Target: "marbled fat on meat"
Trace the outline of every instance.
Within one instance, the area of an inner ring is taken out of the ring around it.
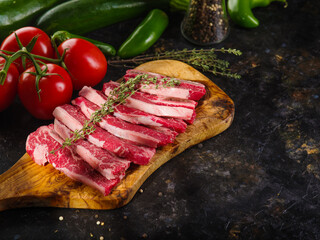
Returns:
[[[110,114],[102,118],[98,125],[112,134],[118,137],[129,140],[137,144],[156,148],[157,147],[165,145],[174,141],[171,134],[168,135],[167,133],[148,128],[144,126],[139,125],[126,122],[121,119],[117,118]],[[82,97],[78,97],[72,101],[73,104],[79,107],[84,115],[88,118],[96,111],[101,108],[97,105]]]
[[[108,195],[112,189],[118,184],[120,180],[119,178],[108,180],[98,172],[94,169],[78,155],[73,153],[69,148],[60,148],[63,141],[53,130],[53,124],[47,126],[43,126],[39,128],[34,132],[30,134],[27,140],[26,146],[27,152],[35,162],[42,165],[46,162],[50,163],[54,168],[62,172],[69,177],[74,180],[79,181],[87,185],[99,190],[103,195]],[[54,154],[50,154],[50,150],[57,150]],[[43,153],[42,149],[47,149],[46,154]]]
[[[111,152],[120,157],[126,158],[134,163],[141,165],[147,165],[155,153],[155,148],[140,146],[135,145],[128,141],[119,138],[113,135],[97,126],[95,126],[95,131],[88,136],[86,136],[88,141],[94,144],[98,147],[103,148]],[[60,121],[73,131],[80,130],[87,119],[83,114],[79,108],[68,104],[66,104],[56,108],[53,113],[54,117]]]
[[[130,161],[117,157],[106,150],[98,147],[84,139],[80,139],[71,146],[73,150],[87,162],[95,169],[108,179],[113,179],[118,178],[122,179],[125,175],[125,171],[130,167]],[[54,119],[54,129],[59,135],[62,139],[71,138],[73,135],[70,129],[59,121],[60,120]]]
[[[125,105],[120,105],[115,107],[113,115],[125,121],[135,124],[140,124],[148,126],[160,127],[164,127],[169,128],[179,133],[185,132],[187,125],[184,121],[180,119],[168,118],[164,118],[156,116],[134,108],[131,108]],[[85,86],[79,93],[79,95],[85,98],[99,106],[103,105],[107,101],[107,97],[100,91],[94,89],[90,87]]]
[[[130,78],[134,78],[139,75],[147,76],[143,79],[152,78],[157,78],[156,84],[151,83],[147,84],[139,84],[139,90],[146,93],[158,95],[162,96],[180,98],[194,100],[198,100],[202,98],[206,92],[205,87],[203,84],[193,81],[188,81],[176,78],[181,83],[178,85],[167,87],[162,86],[167,80],[165,79],[171,79],[163,75],[158,74],[134,69],[129,69],[126,73],[124,77],[125,80],[129,80]],[[160,81],[163,80],[164,82]]]
[[[181,119],[186,120],[191,120],[195,113],[196,102],[190,100],[178,101],[175,98],[172,102],[170,99],[160,101],[161,97],[156,97],[146,93],[137,92],[130,97],[126,99],[125,105],[157,116],[165,117],[169,117]],[[103,91],[107,96],[110,95],[111,91],[118,87],[120,83],[112,82],[108,82],[103,85]]]

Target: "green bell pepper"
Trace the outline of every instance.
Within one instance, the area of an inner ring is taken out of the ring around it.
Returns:
[[[260,7],[265,7],[269,5],[270,3],[275,1],[282,2],[286,5],[284,7],[288,6],[287,5],[287,1],[285,0],[228,0],[227,9],[228,7],[228,12],[230,16],[234,23],[240,26],[247,28],[254,28],[259,26],[259,20],[253,15],[252,10],[253,8]]]

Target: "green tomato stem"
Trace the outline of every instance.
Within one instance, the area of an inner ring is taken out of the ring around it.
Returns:
[[[21,53],[17,53],[22,50],[19,50],[19,51],[10,56],[7,56],[3,54],[0,55],[5,58],[6,61],[5,62],[3,68],[0,72],[0,81],[1,85],[3,85],[5,81],[7,74],[7,73],[12,62],[17,59],[17,58],[21,56]]]
[[[27,52],[28,54],[36,59],[39,59],[47,61],[51,63],[57,64],[61,64],[61,63],[63,60],[63,58],[53,59],[54,58],[49,58],[42,56],[34,54],[31,53],[26,50],[23,52]],[[0,50],[1,51],[7,54],[13,55],[14,54],[22,50],[24,49],[22,49],[16,52],[8,51],[4,50]],[[1,54],[0,56],[2,56]],[[4,56],[6,56],[5,54]]]
[[[4,83],[10,66],[14,61],[20,57],[25,57],[29,58],[32,62],[32,63],[35,68],[35,72],[36,78],[35,85],[39,99],[40,102],[41,100],[40,96],[41,88],[40,90],[39,85],[40,79],[44,76],[46,76],[46,73],[48,68],[46,66],[44,70],[41,69],[41,67],[35,58],[58,64],[63,65],[63,58],[65,54],[65,52],[62,57],[58,59],[53,59],[33,54],[32,54],[24,47],[22,47],[22,49],[16,52],[4,51],[7,54],[11,54],[13,55],[9,56],[0,53],[0,56],[4,57],[6,60],[4,64],[3,68],[0,72],[0,84],[3,85]]]

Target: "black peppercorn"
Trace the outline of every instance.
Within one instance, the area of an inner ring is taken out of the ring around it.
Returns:
[[[188,10],[181,25],[181,31],[184,37],[191,42],[200,45],[208,45],[221,42],[227,37],[229,31],[229,27],[227,15],[225,5],[225,0],[191,0]]]

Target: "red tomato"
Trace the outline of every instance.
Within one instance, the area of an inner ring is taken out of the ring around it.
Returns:
[[[72,79],[74,89],[78,90],[85,86],[94,86],[98,84],[104,77],[107,71],[107,61],[103,53],[93,44],[85,40],[81,39],[73,38],[74,39],[69,39],[64,42],[57,48],[61,56],[65,48],[66,50],[67,48],[65,57],[64,62],[69,72]]]
[[[18,87],[18,94],[22,103],[29,112],[35,117],[41,119],[53,119],[52,112],[57,106],[65,104],[70,102],[72,95],[73,91],[72,82],[70,77],[66,70],[59,66],[55,64],[47,64],[48,69],[47,73],[52,75],[48,75],[41,78],[39,82],[40,96],[40,101],[37,93],[35,85],[35,81],[36,77],[28,72],[35,72],[35,68],[33,66],[20,75]],[[45,65],[40,68],[44,69]]]
[[[38,38],[31,52],[31,53],[42,56],[50,58],[54,58],[55,54],[54,50],[52,46],[51,41],[47,34],[41,30],[37,28],[33,27],[24,27],[15,31],[23,46],[27,46],[34,36],[38,36]],[[2,43],[0,49],[15,52],[20,49],[16,40],[14,33],[11,33]],[[24,71],[22,64],[21,58],[19,58],[14,62],[17,66],[20,73]],[[26,65],[27,68],[33,65],[32,64],[31,61],[27,58]]]
[[[18,83],[19,73],[15,65],[11,64],[7,73],[7,76],[3,85],[0,84],[0,112],[4,110],[9,107],[9,106],[13,101],[15,97],[16,96]],[[0,70],[4,69],[3,68],[3,64],[5,63],[5,59],[4,58],[0,58]]]

